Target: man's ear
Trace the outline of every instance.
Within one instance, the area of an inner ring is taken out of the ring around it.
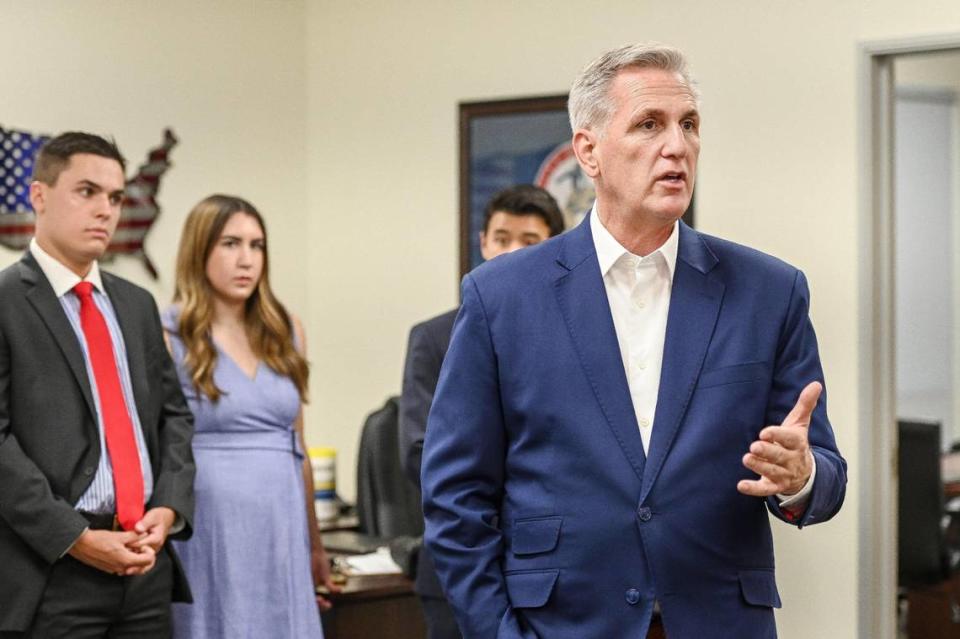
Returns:
[[[481,230],[478,234],[480,251],[484,260],[490,259],[487,257],[486,234],[485,230]]]
[[[31,183],[29,189],[29,197],[33,210],[39,215],[44,211],[45,207],[46,191],[47,185],[39,181],[36,180]]]
[[[599,174],[599,166],[596,154],[596,137],[594,132],[586,129],[578,129],[573,137],[572,146],[577,159],[582,169],[589,177],[594,178]]]

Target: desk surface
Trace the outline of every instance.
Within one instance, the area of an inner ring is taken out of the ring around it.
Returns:
[[[318,527],[321,532],[348,530],[357,530],[359,527],[359,517],[355,515],[343,515],[330,520],[317,520]]]
[[[402,595],[409,595],[413,593],[413,582],[401,574],[387,574],[385,575],[354,575],[347,577],[347,581],[341,586],[341,592],[334,594],[329,594],[322,587],[319,591],[325,593],[336,604],[341,601],[354,601]]]
[[[413,590],[413,581],[400,574],[379,575],[350,575],[342,586],[342,591],[335,594],[326,593],[334,607],[322,615],[325,639],[382,639],[387,636],[393,639],[425,639],[426,627],[419,601]],[[320,522],[318,526],[322,532],[357,530],[358,517],[350,516],[327,522]],[[331,555],[340,554],[332,551]]]
[[[394,639],[423,639],[426,635],[426,628],[419,602],[413,591],[413,583],[402,574],[384,575],[356,575],[348,577],[340,593],[329,595],[334,607],[322,615],[325,639],[380,639],[387,637]]]

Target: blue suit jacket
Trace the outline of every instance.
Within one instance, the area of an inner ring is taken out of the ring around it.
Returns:
[[[695,231],[682,223],[669,312],[662,372],[649,456],[644,453],[588,220],[565,235],[483,265],[463,279],[461,306],[429,419],[422,469],[426,540],[465,637],[613,638],[645,636],[655,599],[660,602],[667,635],[672,639],[776,637],[772,608],[781,606],[774,575],[774,554],[767,510],[786,521],[775,502],[739,494],[737,481],[755,477],[740,461],[763,427],[783,421],[807,383],[823,379],[814,332],[808,317],[808,290],[802,272],[772,257]],[[826,520],[839,510],[845,493],[846,469],[827,418],[825,392],[813,415],[809,438],[818,469],[810,500],[798,526]]]

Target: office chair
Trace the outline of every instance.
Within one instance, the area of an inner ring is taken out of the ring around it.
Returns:
[[[940,584],[949,579],[958,565],[950,558],[958,553],[954,545],[957,536],[955,515],[956,508],[952,506],[945,508],[941,470],[940,423],[915,420],[898,420],[898,611],[900,627],[911,636],[931,637],[928,629],[950,627],[949,636],[955,636],[960,619],[960,605],[957,592],[950,588],[940,588]],[[911,593],[925,593],[940,600],[936,621],[928,618],[921,620],[910,612],[909,597]]]
[[[417,537],[423,535],[423,520],[419,493],[406,477],[401,467],[398,451],[398,418],[399,414],[398,397],[394,396],[387,399],[384,405],[370,414],[366,419],[362,430],[358,460],[357,483],[357,510],[360,533],[391,539],[401,536]]]
[[[940,423],[915,420],[898,420],[898,585],[906,588],[929,586],[940,582],[948,576],[947,551],[944,535],[944,504],[940,462]]]

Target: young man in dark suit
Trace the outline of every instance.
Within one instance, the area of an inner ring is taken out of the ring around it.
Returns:
[[[410,333],[403,378],[403,388],[400,403],[400,454],[405,471],[419,489],[420,485],[420,464],[428,414],[457,311],[454,309],[414,326]],[[554,198],[547,191],[532,185],[518,185],[503,190],[494,195],[486,207],[484,229],[480,235],[481,255],[486,260],[538,243],[564,232],[563,216]],[[420,597],[428,624],[429,639],[454,639],[460,636],[453,614],[445,599],[428,552],[424,547],[419,554],[415,589]]]
[[[86,133],[65,133],[49,141],[37,156],[29,195],[36,214],[35,238],[21,260],[0,273],[0,473],[0,636],[52,637],[169,637],[170,599],[189,600],[189,590],[172,549],[165,543],[168,536],[189,537],[193,506],[192,420],[163,340],[157,308],[149,292],[99,270],[97,261],[108,247],[119,220],[125,185],[123,158],[113,143]]]

